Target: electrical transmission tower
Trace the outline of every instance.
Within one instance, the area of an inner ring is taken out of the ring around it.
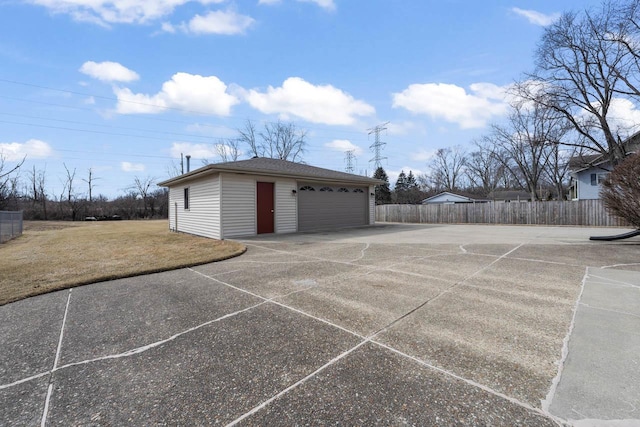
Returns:
[[[388,158],[381,155],[382,150],[386,143],[380,140],[380,133],[388,128],[385,126],[390,122],[386,122],[382,124],[374,127],[375,128],[368,129],[368,135],[375,134],[375,139],[374,143],[369,147],[374,153],[374,157],[369,161],[374,163],[374,168],[376,169],[382,166],[381,161]]]
[[[345,172],[353,174],[354,172],[354,161],[355,159],[354,150],[349,150],[345,152],[345,159],[346,165]]]

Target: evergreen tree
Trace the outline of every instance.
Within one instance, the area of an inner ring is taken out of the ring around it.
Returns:
[[[403,169],[398,176],[395,184],[392,198],[393,202],[398,204],[402,204],[406,203],[407,181],[407,177]]]
[[[399,193],[406,190],[408,185],[407,181],[407,177],[403,170],[402,170],[399,175],[395,184],[394,191],[397,193]]]
[[[418,188],[418,185],[414,176],[411,170],[410,170],[409,174],[406,179],[406,189],[408,190],[412,190]]]
[[[384,183],[376,186],[375,189],[375,201],[376,205],[385,204],[391,203],[391,192],[389,186],[389,181],[388,177],[386,173],[382,167],[378,167],[374,173],[373,178],[379,179],[384,181]]]
[[[411,170],[407,176],[406,183],[406,188],[404,196],[404,203],[415,204],[419,204],[424,199],[424,195],[420,189],[416,179]]]

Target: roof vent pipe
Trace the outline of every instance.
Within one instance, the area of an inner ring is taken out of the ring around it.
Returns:
[[[186,155],[186,172],[189,173],[190,171],[190,160],[191,156],[190,155]]]

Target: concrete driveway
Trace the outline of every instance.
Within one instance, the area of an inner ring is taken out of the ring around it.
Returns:
[[[239,258],[193,268],[96,284],[44,295],[0,307],[0,425],[523,425],[540,426],[567,423],[582,425],[639,425],[640,417],[640,238],[612,243],[587,241],[590,235],[616,233],[623,230],[552,227],[417,225],[388,224],[337,232],[258,237],[246,240],[248,252]]]

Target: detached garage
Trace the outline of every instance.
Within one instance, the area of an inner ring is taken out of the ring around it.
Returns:
[[[219,239],[248,236],[266,233],[286,233],[341,228],[373,224],[375,217],[375,204],[374,187],[382,182],[375,179],[283,160],[266,158],[254,158],[247,160],[212,164],[165,181],[158,184],[169,188],[169,226],[171,230],[183,232]]]

